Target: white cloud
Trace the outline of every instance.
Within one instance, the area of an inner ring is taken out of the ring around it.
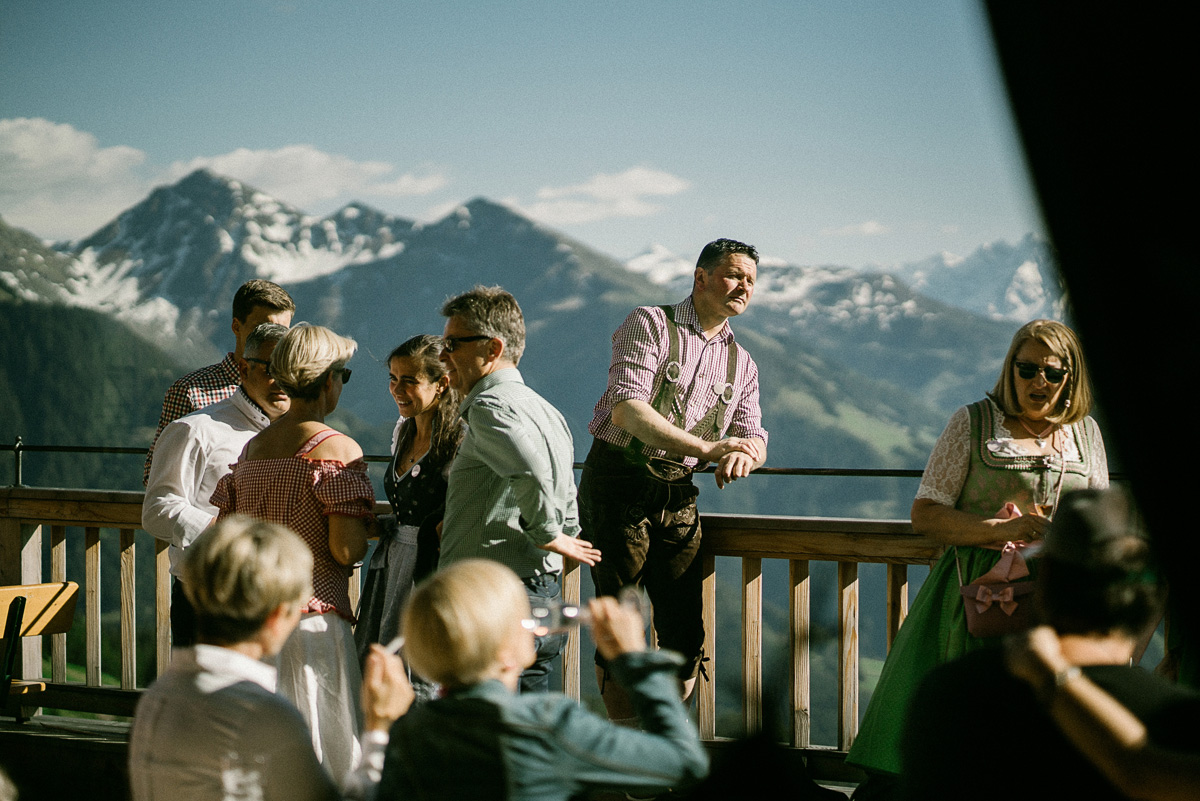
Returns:
[[[144,198],[156,184],[173,183],[201,166],[251,185],[304,210],[321,201],[424,196],[446,187],[448,179],[436,171],[396,174],[396,166],[382,161],[355,161],[343,155],[325,153],[310,145],[291,145],[271,150],[238,149],[226,154],[176,162],[165,168],[148,164],[145,152],[126,146],[102,147],[94,135],[66,125],[39,118],[0,119],[0,213],[7,223],[21,227],[43,238],[68,239],[86,236]]]
[[[519,205],[520,211],[542,222],[552,225],[565,225],[592,222],[614,218],[651,216],[661,211],[662,207],[647,200],[647,197],[676,195],[691,187],[688,181],[660,170],[643,167],[634,167],[619,173],[594,175],[584,183],[560,187],[544,187],[538,190],[536,202]]]
[[[236,178],[302,209],[314,203],[335,198],[390,197],[425,195],[445,187],[448,182],[444,176],[436,173],[420,176],[409,173],[389,178],[396,168],[392,164],[379,161],[355,161],[342,155],[326,153],[310,145],[290,145],[272,150],[250,150],[242,147],[229,153],[212,157],[199,157],[186,162],[176,162],[168,169],[168,180],[175,181],[199,168],[207,168],[218,174]]]
[[[826,228],[821,231],[821,236],[852,237],[865,237],[882,235],[891,232],[890,228],[874,220],[870,220],[861,223],[848,225],[837,228]]]
[[[68,238],[85,235],[111,220],[115,213],[141,199],[153,184],[138,172],[147,158],[142,151],[127,146],[101,147],[95,136],[68,125],[37,118],[0,119],[0,211],[8,223],[24,228],[41,237]]]

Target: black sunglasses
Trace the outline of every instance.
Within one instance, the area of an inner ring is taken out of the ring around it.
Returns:
[[[341,377],[341,381],[343,385],[349,383],[353,371],[349,368],[342,368],[340,371]]]
[[[1032,363],[1019,361],[1014,364],[1019,376],[1023,379],[1028,380],[1033,379],[1040,371],[1047,382],[1051,384],[1058,384],[1068,375],[1069,370],[1063,368],[1047,367],[1043,367]]]
[[[486,335],[470,335],[472,336],[452,337],[443,337],[443,347],[446,352],[451,353],[455,351],[460,344],[479,341],[488,340],[493,338]]]

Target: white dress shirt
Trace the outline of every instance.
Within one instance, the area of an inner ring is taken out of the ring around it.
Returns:
[[[178,576],[177,565],[183,550],[212,522],[219,510],[209,501],[221,477],[227,474],[249,440],[269,425],[270,420],[240,388],[232,396],[172,422],[162,432],[157,441],[144,501],[142,517],[143,528],[157,538],[171,543],[169,554],[172,575]]]

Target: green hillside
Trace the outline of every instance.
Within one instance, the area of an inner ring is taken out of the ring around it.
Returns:
[[[0,440],[11,445],[19,435],[27,445],[148,446],[153,435],[165,389],[183,371],[169,357],[108,316],[84,309],[18,302],[5,297],[0,303]],[[141,456],[30,454],[25,454],[23,481],[29,485],[141,490]],[[13,465],[10,458],[0,460],[0,484],[13,483]]]

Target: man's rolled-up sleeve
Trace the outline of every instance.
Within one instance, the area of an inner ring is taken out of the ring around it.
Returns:
[[[158,440],[143,505],[142,520],[143,528],[158,539],[167,541],[179,548],[187,547],[211,522],[217,512],[207,498],[196,498],[206,466],[206,453],[190,427],[178,421],[166,426]]]
[[[640,306],[631,313],[613,335],[613,351],[610,366],[607,391],[612,406],[627,400],[652,401],[655,379],[662,361],[666,358],[665,346],[668,341],[664,320],[659,320],[651,309]]]

